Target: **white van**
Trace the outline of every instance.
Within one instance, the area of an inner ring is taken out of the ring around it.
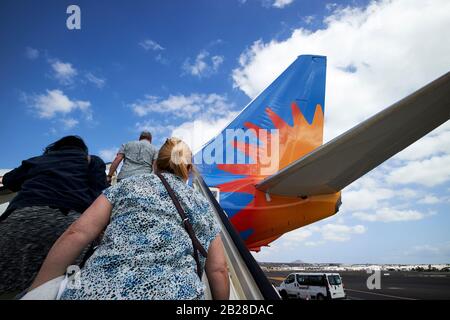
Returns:
[[[284,280],[278,288],[281,297],[286,298],[292,297],[302,299],[320,300],[331,299],[345,299],[346,296],[341,278],[338,273],[292,273]]]

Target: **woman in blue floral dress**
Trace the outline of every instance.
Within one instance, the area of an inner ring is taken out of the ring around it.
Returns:
[[[65,290],[61,299],[204,299],[204,286],[197,273],[192,243],[172,200],[158,176],[154,174],[144,174],[128,178],[107,189],[61,237],[53,246],[31,288],[34,288],[65,273],[66,268],[74,261],[80,252],[106,228],[100,245],[81,270],[79,287]],[[200,257],[200,263],[205,269],[214,299],[227,299],[229,294],[228,274],[220,234],[220,227],[207,200],[190,186],[185,183],[192,168],[192,155],[186,144],[180,140],[171,137],[160,149],[156,162],[157,167],[174,191],[192,225],[197,238],[208,253],[207,259]]]

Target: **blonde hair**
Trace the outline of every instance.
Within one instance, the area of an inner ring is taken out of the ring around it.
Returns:
[[[170,172],[186,180],[189,178],[189,175],[192,169],[193,171],[192,158],[192,153],[190,149],[185,142],[177,138],[173,137],[166,140],[166,141],[160,149],[156,161],[157,169],[160,171],[165,171]]]

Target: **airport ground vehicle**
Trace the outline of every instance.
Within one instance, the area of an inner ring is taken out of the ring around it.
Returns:
[[[345,299],[346,297],[341,277],[338,273],[292,273],[282,282],[278,288],[281,296],[285,299],[291,297],[302,299],[313,300],[338,299]]]

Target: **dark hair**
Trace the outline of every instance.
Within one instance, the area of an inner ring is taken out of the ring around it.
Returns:
[[[72,135],[70,136],[66,136],[51,144],[47,146],[44,150],[44,154],[46,154],[52,151],[56,151],[61,149],[65,147],[66,148],[77,148],[83,150],[87,155],[88,153],[88,148],[87,146],[81,137]]]
[[[140,140],[146,139],[150,141],[151,143],[152,139],[152,136],[150,132],[148,131],[144,131],[142,132],[141,133],[139,139]]]

